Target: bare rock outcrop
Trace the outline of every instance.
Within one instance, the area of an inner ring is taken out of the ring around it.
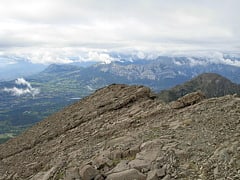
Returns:
[[[205,100],[205,96],[202,92],[198,91],[196,92],[194,92],[186,95],[182,97],[171,103],[170,104],[171,107],[175,109],[178,109],[195,104],[203,100],[204,98]]]

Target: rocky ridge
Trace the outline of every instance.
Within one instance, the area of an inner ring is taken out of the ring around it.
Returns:
[[[177,109],[172,108],[171,104],[164,104],[157,99],[150,89],[142,86],[110,85],[97,91],[93,94],[40,122],[16,138],[10,140],[4,144],[0,145],[0,180],[21,179],[43,180],[58,179],[81,179],[86,180],[94,179],[98,180],[103,179],[113,180],[124,179],[128,180],[135,179],[153,180],[158,179],[240,179],[240,98],[234,95],[230,95],[218,98],[202,99]]]

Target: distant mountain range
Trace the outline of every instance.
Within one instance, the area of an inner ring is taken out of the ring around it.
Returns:
[[[119,84],[140,85],[148,86],[156,93],[183,83],[203,73],[217,73],[229,79],[233,82],[239,84],[240,82],[240,75],[239,59],[232,57],[226,57],[220,61],[219,60],[211,61],[208,59],[192,57],[172,57],[162,56],[153,60],[131,59],[123,59],[119,58],[118,61],[112,62],[108,64],[104,63],[86,64],[82,68],[81,64],[52,64],[38,74],[32,75],[25,78],[27,83],[23,84],[16,84],[16,80],[0,82],[0,134],[9,132],[14,134],[18,132],[15,127],[23,128],[21,126],[31,125],[43,119],[49,115],[78,100],[92,93],[96,90],[107,85],[115,83]],[[223,81],[224,87],[229,88],[233,87],[231,83],[226,83]],[[224,93],[218,95],[226,95],[229,91]],[[187,91],[179,93],[182,94],[189,92]],[[175,98],[179,96],[177,94]]]
[[[202,73],[217,73],[229,79],[235,83],[240,83],[240,59],[234,58],[230,59],[228,58],[220,60],[212,60],[207,58],[187,57],[172,57],[162,56],[153,60],[131,59],[120,59],[117,61],[112,62],[108,64],[104,63],[97,63],[86,67],[82,67],[70,64],[71,65],[59,65],[55,64],[51,65],[41,73],[33,77],[36,79],[41,79],[39,78],[47,79],[52,76],[59,75],[65,78],[71,79],[75,79],[81,82],[83,86],[89,86],[93,85],[97,89],[106,85],[114,83],[139,84],[150,87],[156,91],[160,91],[182,83],[193,78]]]
[[[101,71],[107,71],[116,75],[125,76],[129,79],[137,79],[135,75],[141,76],[140,79],[157,80],[168,78],[176,78],[176,76],[181,76],[180,78],[184,76],[188,79],[194,77],[199,74],[207,72],[214,72],[222,75],[228,78],[234,82],[239,83],[240,79],[238,75],[240,64],[240,55],[231,53],[226,54],[222,53],[208,53],[208,55],[196,56],[155,56],[157,55],[139,57],[138,55],[130,55],[115,53],[110,53],[111,60],[102,63],[94,59],[86,61],[79,61],[75,60],[71,63],[65,66],[70,65],[80,67],[88,68],[97,64],[100,69],[99,63],[103,65]],[[1,60],[0,65],[0,81],[7,80],[13,80],[20,77],[24,77],[27,78],[32,75],[40,72],[47,68],[47,64],[39,64],[33,63],[29,60],[26,60],[12,57],[12,61],[9,56],[8,59],[10,60]],[[159,86],[156,86],[156,89],[159,89]],[[121,71],[115,71],[121,69]],[[164,85],[161,86],[165,88]]]

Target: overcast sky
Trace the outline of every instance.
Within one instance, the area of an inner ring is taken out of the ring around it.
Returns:
[[[165,53],[166,52],[179,52],[200,50],[235,51],[240,51],[240,0],[0,0],[0,60],[11,63],[11,59],[25,58],[35,62],[68,62],[72,59],[101,59],[110,59],[108,52],[127,52],[136,51]]]

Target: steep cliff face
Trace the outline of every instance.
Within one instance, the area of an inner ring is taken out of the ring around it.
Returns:
[[[97,91],[93,94],[70,106],[40,122],[21,135],[0,146],[0,179],[95,179],[171,179],[196,179],[239,178],[240,166],[240,98],[230,95],[219,98],[205,99],[178,109],[173,109],[170,105],[159,102],[149,88],[141,86],[111,85]]]

